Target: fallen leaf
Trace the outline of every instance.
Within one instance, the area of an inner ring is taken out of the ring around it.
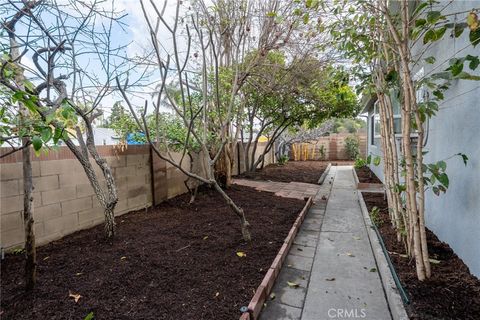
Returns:
[[[204,239],[202,240],[207,240],[208,238],[208,236],[206,236],[202,238]]]
[[[82,272],[79,272],[74,275],[79,276],[83,274]]]
[[[277,297],[276,296],[275,293],[271,293],[270,295],[270,299],[273,300]]]
[[[49,259],[51,257],[47,256],[43,258],[44,261]]]
[[[287,285],[290,287],[294,288],[298,288],[299,286],[299,284],[293,282],[287,281]]]
[[[350,257],[355,257],[355,255],[351,254],[353,253],[347,252],[346,255]]]
[[[436,259],[430,258],[429,261],[434,264],[440,264],[441,261]]]
[[[123,256],[119,259],[121,260],[125,260],[126,258],[126,256]]]
[[[247,256],[246,253],[239,251],[235,253],[238,255],[236,256],[241,257],[246,257]]]
[[[352,237],[356,240],[361,240],[361,238],[357,236]]]
[[[219,292],[216,292],[215,297],[218,297],[219,296]]]
[[[329,281],[335,281],[335,278],[327,278],[324,280]]]
[[[303,249],[299,248],[296,249],[299,251],[303,251]]]
[[[368,271],[373,272],[377,272],[377,269],[373,267],[374,268],[372,268]]]
[[[79,294],[74,294],[69,291],[69,297],[75,298],[74,299],[75,303],[77,303],[82,296]]]
[[[90,320],[94,319],[94,314],[95,313],[91,312],[83,319],[86,320]]]

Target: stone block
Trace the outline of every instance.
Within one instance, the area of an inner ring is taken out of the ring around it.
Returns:
[[[62,211],[62,215],[66,215],[72,213],[81,211],[86,210],[92,208],[92,198],[93,197],[89,196],[88,197],[80,198],[66,201],[61,203]]]
[[[123,167],[126,166],[126,157],[124,156],[120,156],[116,157],[107,157],[106,159],[107,163],[110,167],[111,168]]]
[[[98,219],[103,218],[104,214],[104,212],[102,208],[98,207],[99,208],[94,208],[87,210],[82,211],[78,213],[78,216],[79,224],[82,225],[86,223],[94,221]]]
[[[89,196],[94,195],[94,191],[90,183],[86,184],[77,184],[76,187],[76,191],[77,197],[81,198]]]
[[[127,166],[134,166],[138,165],[143,164],[147,161],[148,161],[148,157],[146,160],[144,155],[128,155],[127,154],[126,159]]]
[[[20,229],[24,227],[23,226],[22,216],[21,212],[13,212],[15,213],[6,214],[2,214],[1,217],[1,230],[2,232],[16,229]]]
[[[145,194],[141,194],[137,196],[132,198],[128,198],[128,208],[130,209],[134,209],[143,207],[147,205],[147,198]]]
[[[2,246],[6,249],[19,246],[23,246],[24,240],[24,229],[22,228],[3,232],[1,232],[1,242]]]
[[[122,177],[135,176],[136,174],[136,170],[135,166],[129,166],[125,167],[118,167],[114,169],[114,177],[117,179]]]
[[[60,174],[59,177],[59,181],[60,187],[75,186],[79,184],[88,184],[90,183],[85,173],[82,171],[83,172],[68,173]]]
[[[58,160],[40,161],[40,171],[42,176],[58,174],[71,174],[75,172],[83,171],[80,165],[76,159],[65,159],[63,160]]]
[[[51,175],[49,176],[44,176],[33,178],[33,182],[34,190],[37,192],[52,190],[60,188],[59,187],[59,182],[58,175]]]
[[[16,180],[11,180],[1,181],[0,190],[0,194],[2,198],[5,197],[11,196],[18,195],[20,194],[19,189],[19,180],[15,179]]]
[[[7,163],[3,164],[0,164],[0,176],[2,181],[7,180],[20,179],[24,176],[23,175],[22,163]]]
[[[76,197],[76,187],[74,186],[69,186],[67,187],[63,187],[60,189],[48,191],[45,191],[41,193],[42,200],[42,204],[44,205],[61,202],[63,201],[75,199]]]
[[[34,216],[35,220],[39,222],[48,220],[62,216],[61,215],[61,207],[60,203],[55,203],[53,204],[47,205],[45,206],[35,207],[34,212]]]
[[[23,196],[19,195],[15,196],[7,197],[1,197],[0,209],[2,215],[5,214],[23,210]]]

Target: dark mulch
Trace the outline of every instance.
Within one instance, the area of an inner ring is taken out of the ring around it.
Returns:
[[[380,179],[366,166],[359,168],[355,168],[356,173],[358,177],[360,183],[382,183]]]
[[[194,205],[188,205],[189,195],[183,195],[170,200],[153,209],[137,211],[117,218],[118,234],[112,243],[104,242],[102,225],[74,234],[38,249],[38,285],[32,294],[23,294],[23,264],[19,255],[7,256],[1,266],[2,295],[1,299],[2,319],[82,319],[93,310],[96,319],[237,319],[240,315],[240,307],[248,304],[281,246],[293,223],[306,202],[293,199],[277,197],[270,193],[257,191],[248,187],[234,186],[228,192],[235,202],[244,208],[251,227],[253,241],[246,245],[242,240],[238,220],[213,190],[202,190]],[[69,291],[82,296],[76,304],[69,296]],[[237,256],[237,251],[246,252],[246,258]]]
[[[279,182],[300,182],[313,184],[317,184],[320,177],[327,167],[329,162],[321,161],[288,161],[285,165],[271,164],[262,169],[252,173],[248,172],[242,174],[236,177],[241,178],[257,180],[267,180]]]
[[[411,302],[407,309],[410,319],[473,319],[480,320],[480,280],[471,274],[468,268],[446,243],[440,241],[433,232],[427,229],[427,238],[430,257],[439,260],[440,264],[432,264],[432,277],[425,281],[421,282],[416,278],[415,262],[398,254],[405,254],[405,247],[396,241],[396,232],[390,226],[388,214],[388,207],[383,195],[364,193],[363,195],[369,211],[375,206],[380,209],[380,217],[384,222],[379,226],[379,230],[390,254],[391,259],[400,278],[409,295]]]

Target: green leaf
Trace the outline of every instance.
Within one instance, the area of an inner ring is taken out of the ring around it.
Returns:
[[[450,70],[452,74],[454,77],[460,74],[463,70],[463,62],[462,62],[458,59],[456,59],[455,63],[450,66],[447,70]]]
[[[303,17],[303,22],[304,24],[308,24],[309,20],[309,13],[305,13]]]
[[[43,143],[41,138],[37,136],[34,136],[32,139],[32,144],[35,151],[39,151],[42,147],[42,145]]]
[[[86,320],[93,320],[94,318],[94,312],[91,312],[87,314],[87,316],[83,319]]]
[[[427,21],[428,23],[433,24],[437,22],[441,17],[442,19],[442,15],[440,11],[431,11],[426,14]]]
[[[433,94],[437,99],[442,100],[444,99],[444,94],[439,90],[435,90],[434,89]]]
[[[467,165],[467,162],[469,159],[467,155],[460,153],[456,154],[460,156],[461,156],[465,166]]]
[[[449,185],[449,179],[447,174],[445,173],[440,174],[438,177],[437,177],[440,183],[442,183],[447,189]]]
[[[474,47],[480,43],[480,28],[478,28],[474,31],[471,31],[469,35],[469,39],[472,44]]]
[[[416,16],[420,14],[423,10],[424,9],[427,7],[428,3],[429,2],[424,2],[420,4],[416,7],[414,13],[413,11],[413,16]]]
[[[458,79],[469,80],[480,81],[480,76],[472,75],[466,72],[462,71],[454,78]]]
[[[444,161],[439,161],[438,163],[437,161],[437,166],[443,171],[445,171],[447,166],[446,162]]]
[[[426,62],[430,64],[434,64],[436,60],[437,59],[433,56],[429,56],[431,57],[428,57],[424,59],[425,61]]]
[[[465,29],[466,25],[464,24],[456,24],[452,32],[453,36],[456,38],[460,37],[463,32]]]
[[[467,55],[465,59],[465,60],[470,61],[469,66],[470,69],[473,70],[474,70],[478,67],[480,63],[480,58],[479,60],[478,56]]]
[[[426,24],[426,20],[424,19],[417,19],[415,22],[415,26],[417,27],[421,27],[425,25]]]
[[[429,42],[434,40],[436,35],[434,30],[431,29],[426,32],[423,40],[423,44],[427,44]]]
[[[52,129],[49,127],[45,127],[41,132],[41,137],[44,142],[45,143],[49,141],[52,137]]]
[[[444,35],[447,29],[445,26],[441,28],[440,28],[435,31],[435,41],[438,40],[440,40]]]

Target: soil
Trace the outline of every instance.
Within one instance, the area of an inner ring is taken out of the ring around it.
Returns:
[[[388,206],[383,194],[362,193],[369,211],[375,206],[380,209],[380,218],[383,222],[378,227],[396,270],[400,277],[402,284],[407,291],[411,301],[407,308],[410,319],[463,319],[480,319],[480,280],[471,274],[468,268],[446,243],[440,241],[433,232],[427,229],[427,238],[430,257],[441,262],[437,264],[431,264],[432,270],[431,278],[422,282],[417,279],[414,261],[401,256],[406,252],[403,244],[397,242],[395,230],[389,225]]]
[[[328,165],[329,162],[321,161],[290,161],[283,165],[277,164],[271,164],[263,168],[252,173],[250,172],[246,172],[236,177],[239,178],[250,179],[257,180],[267,180],[279,182],[301,182],[305,183],[316,184]]]
[[[2,319],[83,319],[92,311],[97,319],[239,319],[241,307],[248,304],[279,250],[292,225],[306,202],[299,200],[279,197],[247,187],[233,186],[227,192],[245,211],[251,226],[252,242],[247,244],[242,241],[239,221],[216,192],[206,188],[201,190],[194,204],[188,205],[189,195],[182,195],[167,201],[156,207],[127,214],[117,218],[117,235],[111,243],[104,240],[102,225],[74,233],[38,249],[38,284],[32,293],[24,294],[23,261],[21,255],[8,255],[1,265],[1,281],[2,285],[1,308]],[[69,292],[82,295],[77,303]],[[244,258],[237,255],[240,251],[245,253]]]
[[[360,168],[355,168],[356,173],[358,177],[360,183],[377,183],[381,184],[382,183],[380,179],[366,166],[364,166]]]

